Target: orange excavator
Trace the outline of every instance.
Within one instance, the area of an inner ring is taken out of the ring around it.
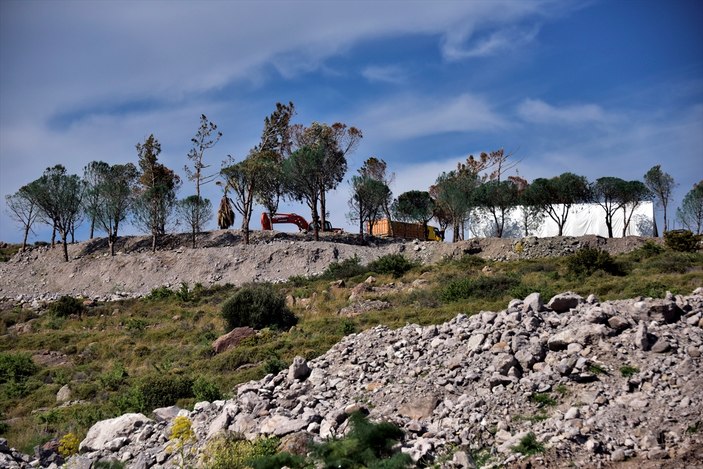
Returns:
[[[263,230],[273,230],[273,224],[288,223],[295,224],[300,229],[298,230],[306,232],[313,229],[312,223],[307,222],[303,217],[297,214],[293,213],[288,214],[284,213],[276,213],[272,215],[264,211],[261,216],[261,224]],[[342,233],[344,229],[340,228],[334,228],[329,221],[325,221],[325,227],[319,231],[327,232]]]

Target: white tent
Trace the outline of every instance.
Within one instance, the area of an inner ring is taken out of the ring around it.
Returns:
[[[608,236],[604,210],[599,204],[574,204],[570,209],[563,232],[564,236],[598,235],[604,237]],[[626,235],[652,236],[654,221],[654,207],[651,201],[639,202],[632,215]],[[520,205],[510,212],[509,218],[506,222],[505,237],[520,237],[525,235],[521,223],[523,210]],[[491,236],[495,231],[492,217],[484,215],[473,218],[470,224],[470,230],[474,236]],[[546,214],[540,224],[529,232],[530,236],[549,237],[558,235],[558,224]],[[624,217],[623,210],[619,208],[613,216],[613,237],[622,237],[624,224]],[[562,206],[555,206],[559,214]],[[628,206],[628,216],[631,211]]]

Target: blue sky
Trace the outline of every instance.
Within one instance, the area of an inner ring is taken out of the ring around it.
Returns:
[[[530,180],[571,171],[593,180],[604,175],[639,180],[652,165],[659,164],[676,179],[675,205],[703,174],[703,2],[692,0],[658,1],[329,1],[199,1],[0,1],[0,193],[3,197],[41,175],[44,168],[60,163],[79,175],[89,161],[136,162],[135,145],[153,132],[162,143],[161,161],[181,174],[200,114],[205,113],[225,135],[205,157],[215,168],[229,154],[240,160],[258,140],[263,121],[278,101],[296,103],[296,123],[341,121],[362,129],[365,138],[350,159],[350,177],[370,155],[384,159],[395,174],[394,195],[413,189],[426,190],[440,174],[471,154],[502,148],[519,158],[518,173]],[[329,199],[332,223],[354,229],[345,218],[349,188],[345,181]],[[20,240],[19,231],[3,210],[0,216],[0,240]],[[215,204],[222,194],[211,184],[204,192]],[[303,205],[287,204],[282,209],[309,215]],[[179,196],[191,195],[195,188],[186,180]],[[47,239],[46,230],[38,229],[38,239]]]

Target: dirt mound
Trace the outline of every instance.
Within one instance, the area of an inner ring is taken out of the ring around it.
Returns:
[[[251,245],[243,245],[241,232],[236,230],[219,230],[198,235],[198,248],[191,248],[189,234],[165,235],[156,254],[150,251],[151,241],[150,237],[122,237],[116,243],[117,256],[110,257],[106,239],[97,239],[69,246],[70,263],[63,262],[61,250],[41,246],[15,255],[10,261],[0,264],[0,298],[24,301],[55,298],[65,294],[107,300],[144,295],[159,286],[178,287],[181,283],[210,285],[227,284],[239,285],[254,281],[282,282],[293,276],[311,276],[322,273],[331,262],[357,257],[363,265],[385,255],[400,253],[415,261],[429,263],[472,253],[486,259],[503,260],[568,255],[585,246],[599,247],[614,254],[628,251],[642,245],[648,238],[635,237],[607,239],[596,236],[510,239],[482,238],[452,244],[448,243],[391,240],[375,238],[362,241],[358,235],[322,233],[319,241],[314,241],[312,234],[271,232],[251,232]]]

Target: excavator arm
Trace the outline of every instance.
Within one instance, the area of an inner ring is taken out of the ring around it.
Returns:
[[[294,224],[298,227],[300,231],[308,231],[309,225],[307,221],[300,215],[293,213],[290,214],[278,213],[271,215],[269,213],[263,212],[261,216],[262,230],[273,230],[273,224],[282,223],[289,223]]]

